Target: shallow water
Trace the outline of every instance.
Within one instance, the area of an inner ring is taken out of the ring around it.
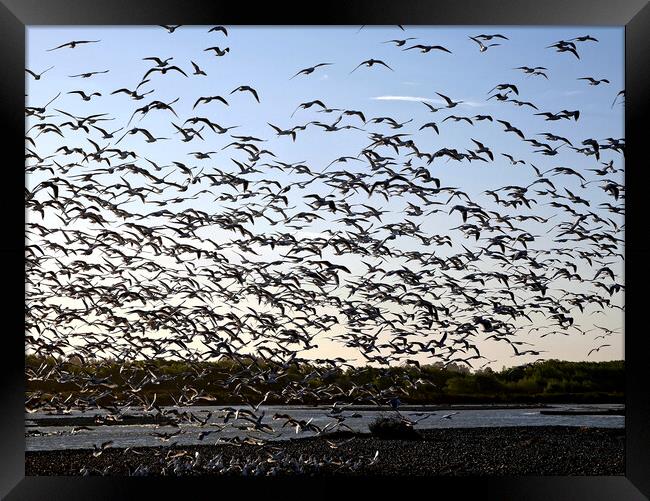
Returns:
[[[72,434],[73,426],[34,426],[33,419],[54,416],[46,413],[35,413],[26,415],[26,451],[91,448],[95,445],[112,440],[112,447],[157,446],[174,443],[185,445],[194,444],[213,444],[220,438],[244,437],[249,436],[269,439],[283,439],[310,436],[315,432],[301,432],[297,434],[294,427],[282,427],[284,420],[272,420],[274,413],[287,414],[300,421],[312,419],[311,423],[323,429],[329,424],[328,432],[335,430],[337,421],[326,408],[291,406],[262,406],[257,413],[265,412],[262,422],[274,428],[273,434],[240,430],[235,427],[249,424],[246,420],[229,421],[228,427],[221,431],[215,426],[200,426],[185,424],[180,425],[182,433],[165,442],[152,433],[173,432],[177,429],[169,426],[147,425],[107,425],[95,426]],[[406,410],[401,414],[412,420],[422,420],[414,427],[418,429],[520,426],[563,426],[617,428],[624,428],[624,416],[612,415],[544,415],[534,408],[517,409],[486,409],[430,411]],[[394,415],[395,411],[345,410],[337,416],[345,417],[344,423],[355,431],[367,432],[369,424],[379,415]],[[222,423],[222,405],[178,408],[178,412],[189,411],[203,419],[209,411],[214,414],[209,422]],[[545,409],[585,409],[622,408],[622,405],[554,405]],[[62,419],[80,416],[89,416],[106,413],[93,410],[85,413],[74,411],[64,416],[56,415]],[[209,430],[216,430],[202,441],[198,440],[199,433]],[[459,412],[448,418],[442,417],[453,412]],[[362,417],[350,417],[359,413]],[[31,436],[35,433],[43,433],[38,436]],[[136,413],[141,414],[138,409],[133,409]]]

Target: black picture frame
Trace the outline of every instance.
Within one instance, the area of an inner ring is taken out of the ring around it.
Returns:
[[[3,336],[3,380],[0,389],[2,436],[0,443],[0,496],[10,500],[39,499],[129,499],[133,497],[160,498],[184,496],[198,488],[207,488],[205,495],[189,494],[192,500],[227,494],[219,490],[225,480],[152,479],[47,477],[24,477],[24,335],[24,316],[19,293],[24,273],[19,261],[24,260],[24,211],[20,211],[24,190],[24,172],[18,166],[24,164],[24,76],[25,30],[27,25],[81,25],[236,24],[257,25],[395,24],[410,25],[526,25],[625,26],[626,130],[626,171],[625,281],[626,289],[625,336],[626,381],[626,446],[625,476],[599,477],[494,477],[421,479],[423,491],[416,491],[411,480],[384,482],[380,479],[364,481],[363,490],[392,485],[408,496],[423,492],[439,498],[445,490],[456,499],[597,500],[639,500],[650,497],[650,393],[648,386],[643,304],[647,297],[643,290],[650,281],[650,245],[644,242],[648,227],[644,212],[646,204],[642,190],[648,188],[648,166],[642,163],[646,130],[643,126],[648,114],[650,70],[650,7],[647,0],[543,0],[458,1],[392,0],[335,1],[319,4],[291,1],[254,4],[195,0],[0,0],[0,47],[3,72],[0,81],[0,103],[5,144],[3,155],[3,189],[0,204],[4,218],[0,250],[4,265]],[[314,491],[299,489],[292,479],[278,494],[308,496]],[[338,495],[339,483],[317,478],[324,494]],[[245,484],[271,493],[278,483],[258,482]]]

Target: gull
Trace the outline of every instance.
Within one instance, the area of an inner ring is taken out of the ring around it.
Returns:
[[[31,75],[32,75],[35,80],[40,80],[43,74],[44,74],[48,71],[54,68],[54,66],[52,66],[50,67],[38,74],[28,69],[25,69],[25,71]]]
[[[580,77],[582,78],[578,78],[578,80],[585,80],[589,81],[589,85],[596,86],[600,84],[601,83],[605,83],[609,84],[610,82],[609,80],[605,79],[595,79],[592,77]]]
[[[53,48],[51,49],[46,50],[49,51],[53,51],[62,48],[68,47],[72,49],[76,48],[78,45],[92,43],[97,43],[101,41],[102,40],[94,40],[86,41],[88,40],[84,40],[82,41],[72,41]]]
[[[422,130],[426,128],[430,128],[434,129],[437,134],[439,134],[439,130],[437,124],[434,122],[429,122],[421,126],[419,130]]]
[[[295,130],[284,130],[270,123],[267,124],[274,129],[277,133],[278,136],[284,135],[288,135],[291,136],[294,143],[296,138],[296,134]]]
[[[85,101],[89,101],[91,100],[93,96],[101,96],[102,94],[98,92],[94,92],[89,95],[87,95],[82,91],[72,91],[67,93],[68,94],[79,94],[81,98]]]
[[[595,38],[589,35],[584,35],[586,36],[577,37],[570,40],[573,41],[580,41],[578,42],[591,41],[597,42],[599,41]]]
[[[443,122],[447,120],[452,119],[457,122],[463,120],[467,121],[470,125],[473,125],[473,123],[471,119],[467,117],[458,116],[452,115],[450,115],[444,119],[443,118]]]
[[[529,76],[538,75],[543,76],[548,79],[548,76],[542,71],[548,69],[544,67],[533,67],[521,66],[513,69],[518,69],[523,71]]]
[[[455,102],[447,96],[444,95],[440,93],[436,92],[437,95],[444,99],[447,103],[447,108],[452,108],[458,105],[459,104],[463,103],[463,101],[459,101]]]
[[[163,60],[157,57],[146,57],[142,59],[145,60],[149,60],[153,61],[157,63],[158,67],[164,67],[168,65],[170,61],[174,59],[173,57],[170,57]]]
[[[367,67],[371,67],[376,64],[382,65],[391,70],[392,71],[394,71],[391,67],[381,60],[370,59],[362,62],[350,72],[350,74],[357,70],[360,67],[364,65]]]
[[[177,29],[183,25],[158,25],[161,27],[165,28],[170,34],[174,32]]]
[[[488,97],[486,100],[488,100],[492,98],[495,98],[500,101],[507,101],[510,93],[509,90],[506,94],[497,93]]]
[[[228,102],[221,96],[209,96],[205,97],[199,97],[195,103],[193,107],[194,110],[199,104],[203,103],[207,104],[215,100],[219,101],[226,105],[227,106],[229,106]]]
[[[203,70],[195,63],[192,61],[190,61],[194,69],[194,75],[200,75],[207,76],[207,73]]]
[[[251,87],[246,85],[243,85],[236,88],[232,91],[229,93],[232,94],[236,92],[244,92],[246,91],[251,93],[257,101],[259,104],[260,100],[257,91]]]
[[[169,138],[155,138],[150,132],[145,129],[141,128],[132,128],[123,135],[115,144],[117,145],[127,135],[133,135],[139,133],[143,134],[147,138],[145,142],[152,143],[158,140],[164,140]]]
[[[612,103],[611,107],[613,108],[614,105],[620,96],[625,97],[625,90],[622,90],[618,92],[613,102]],[[621,102],[624,103],[624,101]]]
[[[437,108],[432,105],[431,104],[424,101],[421,103],[428,107],[430,111],[435,113],[436,112],[445,108]]]
[[[479,45],[479,50],[481,53],[487,51],[488,48],[494,46],[498,46],[502,44],[498,43],[492,43],[487,45],[483,44],[483,42],[474,37],[470,37],[468,38],[472,40],[475,42]]]
[[[155,72],[159,72],[163,75],[170,71],[176,71],[180,73],[186,77],[188,76],[182,69],[174,65],[175,66],[155,67],[148,70],[143,77],[142,80],[145,80],[151,73]]]
[[[522,160],[516,160],[512,155],[504,153],[501,154],[501,155],[509,159],[511,164],[514,165],[516,165],[520,163],[523,164],[527,163],[526,162]]]
[[[152,432],[151,435],[155,436],[155,437],[164,442],[168,441],[172,438],[181,434],[185,434],[185,431],[181,429],[175,430],[177,431],[166,433],[168,432]]]
[[[581,59],[576,49],[575,43],[570,42],[560,41],[545,48],[555,48],[557,52],[570,52],[575,55],[577,59]]]
[[[126,88],[121,88],[111,92],[111,95],[122,93],[128,94],[132,99],[137,100],[142,100],[145,96],[154,92],[154,90],[149,91],[138,95],[138,88],[144,84],[149,82],[149,80],[143,80],[136,88],[135,90],[131,90]]]
[[[482,153],[486,153],[488,156],[492,161],[494,160],[494,156],[491,150],[485,146],[480,142],[474,139],[470,140],[475,143],[478,147],[479,148],[473,151],[478,154]]]
[[[509,122],[502,120],[497,120],[497,123],[498,122],[505,126],[504,132],[513,132],[523,139],[525,139],[525,137],[522,131],[517,128],[512,126]]]
[[[355,437],[352,437],[352,438],[345,440],[341,442],[337,443],[333,441],[326,439],[325,440],[329,447],[333,449],[336,449],[351,442],[355,440]]]
[[[208,30],[208,33],[213,32],[221,32],[226,36],[228,36],[228,32],[226,28],[223,26],[215,26]]]
[[[486,40],[490,40],[493,38],[498,38],[506,40],[510,39],[504,35],[500,34],[491,34],[493,35],[480,34],[474,38],[478,38]]]
[[[444,414],[446,415],[441,416],[441,419],[451,419],[452,416],[459,414],[459,411],[458,411],[448,414]]]
[[[319,63],[314,66],[307,68],[301,70],[291,77],[290,80],[301,74],[308,75],[312,73],[318,68],[324,66],[331,65],[334,63]]]
[[[348,116],[357,116],[364,124],[366,123],[366,119],[364,114],[360,111],[354,110],[345,110],[344,112],[343,110],[343,115]]]
[[[538,110],[538,109],[533,103],[529,102],[522,101],[514,99],[509,99],[506,101],[511,102],[520,107],[523,106],[528,106],[536,110]]]
[[[103,71],[99,71],[83,73],[75,75],[71,75],[68,77],[73,78],[78,77],[85,78],[89,78],[93,76],[94,75],[100,74],[104,74],[109,72],[109,70],[105,70]]]
[[[416,40],[416,38],[412,37],[408,37],[410,38],[402,39],[403,40],[396,39],[385,41],[381,43],[394,43],[397,47],[401,47],[406,44],[407,41],[412,40]]]
[[[95,444],[93,444],[94,451],[93,452],[93,457],[97,457],[101,455],[103,452],[105,450],[111,446],[114,443],[112,439],[108,441],[104,442],[99,446]]]
[[[216,123],[212,122],[208,119],[204,117],[193,117],[186,120],[184,124],[188,122],[194,124],[199,123],[203,123],[209,127],[214,132],[219,134],[223,134],[227,132],[231,129],[237,128],[238,126],[223,127]],[[235,138],[239,138],[239,136],[231,136]]]
[[[102,138],[105,139],[109,139],[114,138],[114,134],[118,132],[124,128],[120,128],[112,132],[109,132],[104,129],[101,128],[94,125],[90,126],[101,132],[103,136]]]
[[[512,84],[505,83],[494,86],[488,93],[488,94],[494,91],[495,90],[502,90],[511,89],[516,95],[520,95],[517,87],[513,84]]]
[[[191,152],[187,154],[189,154],[200,160],[201,159],[210,159],[212,154],[216,154],[218,152],[214,151],[209,151],[211,152]]]
[[[299,104],[297,108],[295,109],[291,115],[292,116],[294,116],[299,109],[301,109],[305,110],[315,105],[319,106],[324,109],[328,107],[323,103],[324,102],[318,99],[315,99],[315,100],[304,103]],[[340,117],[334,125],[341,121]]]
[[[402,50],[404,51],[414,49],[420,49],[421,54],[422,53],[427,53],[433,50],[438,50],[446,52],[451,54],[452,52],[446,48],[442,46],[436,45],[432,46],[419,44],[407,48]]]
[[[210,50],[214,51],[215,56],[219,57],[224,56],[230,51],[229,46],[222,50],[220,47],[216,46],[214,47],[210,47],[203,50],[206,51],[210,51]]]
[[[590,356],[594,351],[597,352],[602,348],[606,347],[610,347],[612,345],[608,344],[605,344],[601,345],[596,348],[594,348],[589,351],[587,356]]]

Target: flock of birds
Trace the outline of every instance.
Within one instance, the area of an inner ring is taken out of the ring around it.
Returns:
[[[384,370],[395,364],[419,365],[436,362],[483,367],[490,363],[480,349],[488,339],[509,346],[513,357],[540,356],[543,351],[524,340],[527,335],[586,335],[593,330],[605,338],[620,332],[602,327],[585,328],[584,319],[624,309],[618,271],[621,266],[625,188],[621,178],[625,139],[580,137],[580,110],[542,110],[535,102],[519,100],[527,84],[515,75],[553,79],[548,67],[519,65],[508,83],[486,82],[487,102],[513,103],[524,114],[538,117],[542,130],[525,130],[499,117],[499,103],[493,114],[455,115],[462,102],[437,91],[441,104],[422,103],[434,119],[425,123],[370,116],[362,109],[329,108],[321,98],[298,104],[290,117],[311,113],[315,119],[291,126],[268,123],[269,136],[261,138],[216,122],[219,107],[236,107],[239,99],[265,100],[264,78],[211,96],[193,96],[193,116],[178,116],[174,101],[157,100],[153,85],[162,86],[171,78],[204,78],[212,74],[222,57],[236,57],[236,48],[212,45],[216,37],[226,41],[230,30],[220,26],[205,31],[206,51],[216,56],[211,67],[160,53],[144,59],[138,86],[96,90],[104,73],[119,73],[119,68],[85,72],[84,65],[102,56],[102,40],[74,40],[49,49],[53,65],[40,72],[28,68],[29,87],[46,84],[61,51],[79,50],[79,72],[69,76],[71,84],[87,80],[92,89],[63,89],[44,106],[27,105],[26,170],[31,186],[26,187],[26,352],[58,359],[57,365],[28,369],[27,380],[49,379],[76,384],[82,396],[27,394],[27,411],[105,408],[116,415],[129,406],[158,411],[177,423],[201,421],[190,413],[159,407],[140,391],[164,380],[151,369],[147,378],[136,380],[126,364],[119,376],[129,398],[109,405],[97,403],[118,383],[72,372],[70,359],[123,361],[174,357],[194,367],[197,362],[231,359],[238,368],[225,384],[234,396],[261,383],[281,382],[291,367],[307,359],[317,369],[303,380],[286,385],[274,396],[296,403],[308,396],[335,403],[328,411],[334,420],[329,432],[344,426],[347,403],[387,404],[423,383],[419,378],[397,382],[386,391],[367,383],[345,391],[331,383],[316,387],[309,383],[340,369],[369,364]],[[331,152],[328,164],[282,159],[265,144],[277,139],[297,143],[306,129],[321,134],[356,134],[362,138],[357,151]],[[494,187],[474,195],[444,181],[447,166],[491,168],[494,163],[529,172],[529,183]],[[239,425],[256,435],[270,434],[276,421],[318,434],[326,431],[287,416],[266,416],[260,407],[268,393],[245,409],[222,410],[221,426]],[[110,112],[87,114],[59,108],[56,103],[62,92],[78,97],[79,103],[100,101],[106,92],[134,102],[131,116],[115,116]],[[156,162],[139,152],[138,142],[180,141],[197,145],[188,157]],[[476,138],[485,127],[521,141],[531,151],[525,160]],[[466,124],[474,131],[462,150],[443,145],[443,134],[450,121]],[[452,59],[454,48],[420,43],[411,37],[384,41],[404,51],[437,52]],[[195,390],[190,382],[204,375],[198,365],[179,388],[179,404],[207,403],[211,397]],[[582,45],[599,43],[589,35],[556,42],[547,48],[579,58]],[[349,72],[367,71],[367,78],[383,78],[374,72],[397,71],[397,66],[378,59],[366,59]],[[480,52],[511,42],[505,34],[470,35]],[[317,347],[325,339],[357,353],[355,360],[329,356]],[[309,78],[336,62],[321,62],[285,76],[288,82]],[[554,121],[575,123],[575,138],[560,137],[551,128]],[[567,152],[559,165],[542,171],[532,162]],[[46,152],[39,144],[42,137],[57,137],[58,148]],[[582,155],[592,163],[590,169],[571,168],[571,159]],[[452,223],[450,231],[431,232],[436,217]],[[591,86],[610,84],[608,79],[580,75]],[[431,130],[431,138],[416,144],[412,133]],[[163,26],[170,37],[181,26]],[[588,355],[612,345],[602,341]],[[611,106],[625,96],[620,90]]]

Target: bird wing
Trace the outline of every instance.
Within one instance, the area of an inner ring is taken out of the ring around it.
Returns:
[[[448,104],[452,104],[453,102],[449,97],[444,95],[437,92],[435,93],[445,100]]]
[[[57,47],[51,48],[53,49],[49,49],[46,51],[51,51],[59,49],[70,45],[72,43],[70,42],[63,44]]]
[[[176,66],[171,66],[168,70],[168,71],[175,70],[179,72],[185,76],[187,77],[188,76],[183,70]]]
[[[162,72],[162,69],[154,67],[153,67],[146,72],[142,79],[144,81],[147,77],[149,75],[154,72]]]

